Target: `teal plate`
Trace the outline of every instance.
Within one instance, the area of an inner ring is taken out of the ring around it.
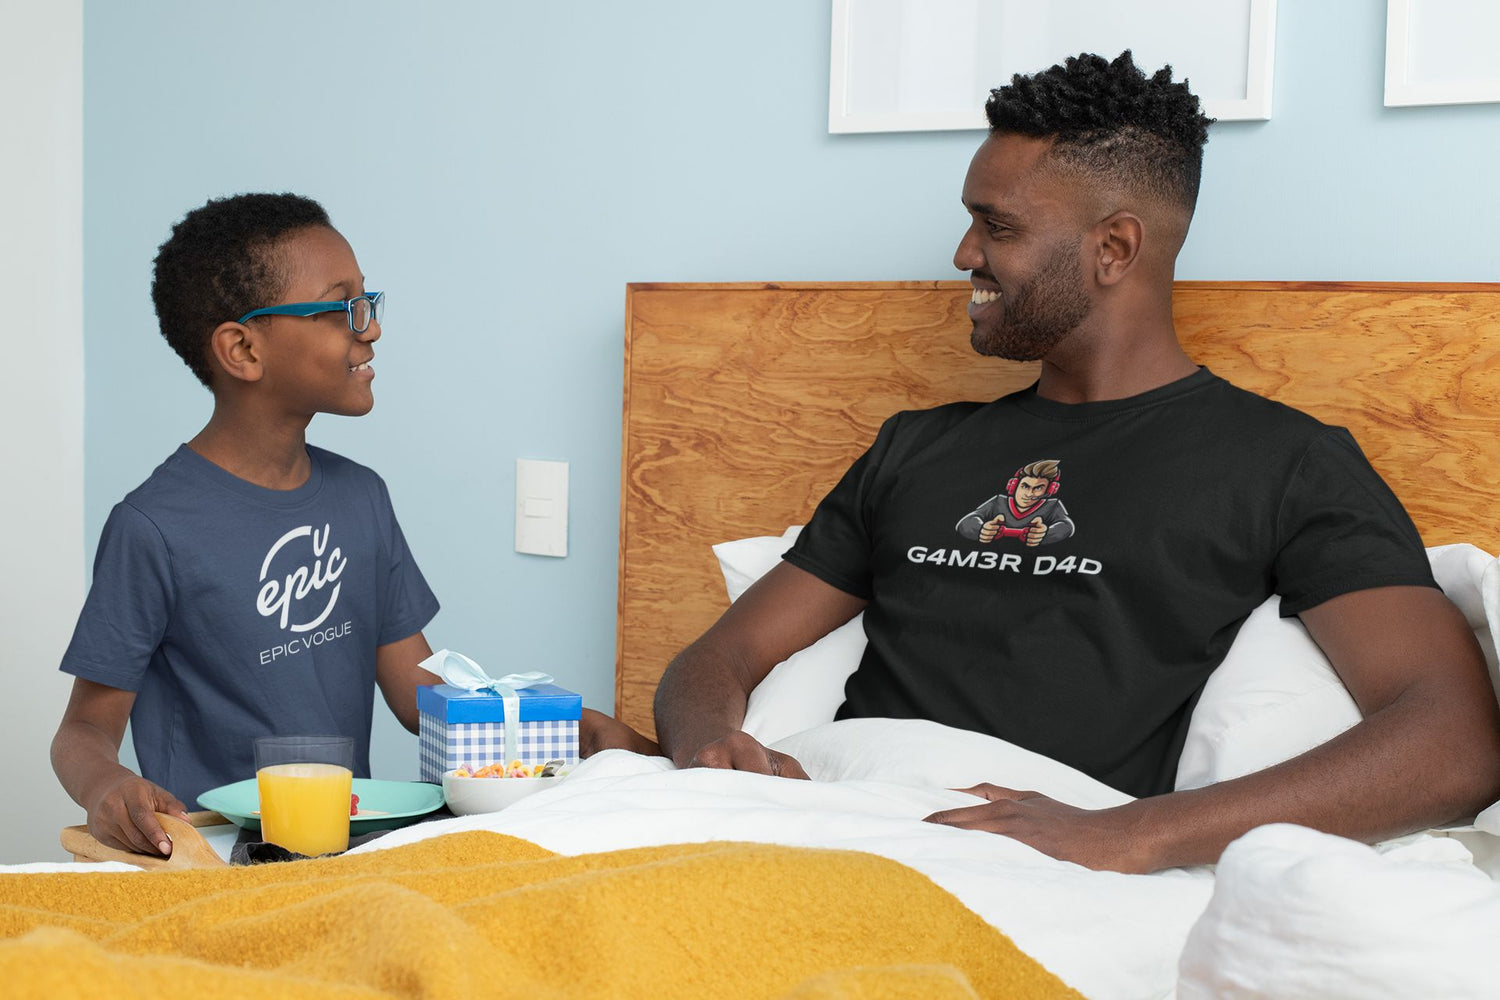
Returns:
[[[359,796],[360,815],[351,817],[350,830],[351,836],[403,827],[440,808],[444,801],[441,785],[421,782],[405,782],[355,778],[352,782],[352,793]],[[251,778],[209,790],[198,796],[198,803],[204,808],[218,812],[241,828],[256,831],[260,830],[258,785],[256,779]],[[364,815],[367,809],[372,815]]]

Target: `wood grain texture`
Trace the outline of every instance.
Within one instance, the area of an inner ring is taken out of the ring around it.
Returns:
[[[884,282],[880,283],[632,285],[627,294],[616,703],[618,717],[645,733],[654,733],[650,707],[658,678],[673,655],[710,625],[728,604],[711,545],[725,540],[772,533],[805,519],[891,413],[958,400],[995,398],[1033,382],[1037,367],[975,356],[969,346],[965,282]],[[1190,355],[1232,382],[1348,428],[1406,505],[1429,545],[1466,540],[1493,552],[1500,547],[1500,396],[1500,285],[1353,283],[1182,283],[1177,284],[1175,312],[1179,335]]]

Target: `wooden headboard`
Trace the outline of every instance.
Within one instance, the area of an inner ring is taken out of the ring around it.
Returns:
[[[854,283],[634,284],[627,291],[616,696],[617,715],[643,732],[653,732],[651,705],[657,680],[672,656],[710,625],[728,604],[711,544],[736,538],[774,534],[805,519],[892,412],[953,401],[992,399],[1033,382],[1037,366],[979,357],[968,347],[967,282]],[[1493,553],[1500,549],[1500,284],[1262,283],[1180,282],[1175,295],[1175,325],[1190,356],[1232,382],[1349,429],[1407,507],[1429,546],[1465,540]]]

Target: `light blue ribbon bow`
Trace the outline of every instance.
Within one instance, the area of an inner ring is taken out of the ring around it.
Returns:
[[[519,699],[517,689],[552,683],[554,679],[551,675],[536,671],[507,674],[497,678],[492,677],[477,663],[463,654],[444,649],[435,652],[421,662],[420,666],[442,677],[447,684],[472,692],[492,691],[501,697],[504,713],[503,733],[505,752],[504,765],[508,767],[511,761],[518,759],[519,713]]]

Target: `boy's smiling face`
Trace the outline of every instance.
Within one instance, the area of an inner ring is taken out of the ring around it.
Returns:
[[[269,391],[289,416],[309,418],[319,412],[351,416],[365,415],[373,406],[373,344],[381,335],[380,323],[373,318],[362,334],[351,331],[347,312],[333,311],[306,317],[270,316],[258,321],[263,324],[259,347],[262,364],[261,391]],[[366,291],[362,273],[349,243],[333,228],[317,226],[295,231],[279,242],[272,255],[287,279],[279,303],[347,300]]]

